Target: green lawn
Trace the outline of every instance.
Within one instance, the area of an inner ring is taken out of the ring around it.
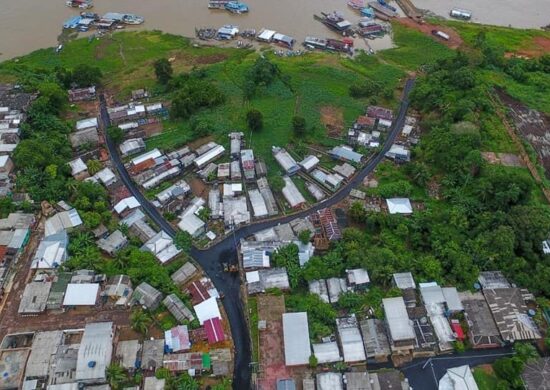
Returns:
[[[493,390],[497,388],[497,384],[499,383],[499,379],[493,374],[489,374],[484,370],[480,368],[474,368],[473,375],[476,382],[480,390]]]

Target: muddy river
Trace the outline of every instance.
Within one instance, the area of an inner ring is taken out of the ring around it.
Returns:
[[[95,0],[92,11],[101,14],[108,12],[134,13],[145,17],[145,23],[138,28],[155,29],[187,36],[193,36],[195,27],[207,26],[218,27],[224,24],[235,24],[242,28],[269,28],[294,37],[300,42],[308,35],[324,37],[332,34],[327,28],[313,18],[313,14],[328,11],[339,10],[353,22],[357,22],[359,15],[348,7],[345,0],[245,0],[250,7],[250,13],[243,15],[232,15],[224,11],[211,10],[207,9],[207,0]],[[20,55],[39,48],[55,46],[64,20],[76,14],[80,11],[65,6],[65,0],[0,0],[0,61]],[[540,11],[548,7],[550,0],[413,0],[420,8],[429,9],[438,14],[446,15],[451,7],[456,5],[472,10],[476,21],[496,24],[537,27],[550,23],[550,16]],[[372,48],[376,50],[391,47],[391,39],[386,38],[369,41]]]

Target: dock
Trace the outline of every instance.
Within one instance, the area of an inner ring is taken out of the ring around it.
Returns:
[[[396,0],[396,2],[408,17],[417,22],[421,22],[423,19],[422,14],[416,7],[412,2],[411,0]]]

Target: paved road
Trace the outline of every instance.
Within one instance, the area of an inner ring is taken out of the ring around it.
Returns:
[[[400,109],[381,151],[367,163],[365,167],[349,182],[330,198],[307,210],[291,215],[268,221],[245,226],[240,228],[220,242],[206,250],[192,249],[191,255],[200,265],[213,282],[218,291],[224,294],[223,305],[229,321],[236,354],[235,360],[233,384],[234,389],[247,389],[251,387],[251,371],[250,367],[251,351],[249,335],[240,293],[240,280],[237,275],[222,272],[221,262],[236,262],[237,254],[236,246],[240,239],[247,237],[261,230],[285,223],[297,218],[304,217],[317,210],[335,205],[346,197],[352,189],[359,185],[368,174],[372,172],[384,158],[385,154],[390,148],[403,127],[409,104],[408,97],[414,85],[415,79],[408,79],[404,88]],[[147,215],[161,228],[171,236],[175,236],[175,230],[150,203],[142,194],[131,179],[122,162],[116,147],[106,133],[106,141],[112,161],[123,182],[140,203]],[[102,125],[106,129],[110,124],[104,95],[100,95],[100,109]]]

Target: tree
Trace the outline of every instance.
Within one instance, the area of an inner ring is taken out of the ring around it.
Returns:
[[[294,133],[297,137],[302,137],[305,135],[306,131],[306,119],[300,116],[294,116],[292,119],[292,125]]]
[[[65,107],[68,101],[67,92],[60,87],[57,83],[50,82],[46,82],[39,85],[38,89],[41,101],[53,115],[58,115]]]
[[[273,261],[277,267],[285,267],[287,271],[291,287],[294,288],[298,286],[303,280],[302,275],[302,270],[299,263],[298,252],[298,247],[294,244],[290,244],[278,249],[273,255]]]
[[[536,360],[540,357],[536,349],[532,344],[524,342],[517,342],[514,344],[514,348],[516,355],[522,362],[527,363]]]
[[[318,361],[317,357],[313,354],[309,356],[309,367],[313,369],[315,369],[318,365]]]
[[[284,188],[286,184],[284,180],[281,176],[275,176],[270,179],[270,184],[273,191],[277,192],[281,192],[283,188]]]
[[[121,389],[124,383],[128,378],[124,369],[124,368],[117,364],[110,364],[106,369],[106,375],[108,382],[111,387],[111,389],[116,390]]]
[[[102,76],[102,72],[98,67],[92,66],[88,64],[78,64],[72,72],[72,83],[73,83],[80,87],[86,87],[98,85],[100,84]]]
[[[91,159],[92,160],[88,160],[86,164],[87,166],[88,171],[90,175],[94,175],[101,170],[103,166],[99,160]]]
[[[110,139],[117,145],[121,143],[124,137],[124,131],[117,126],[110,126],[107,130],[107,134]]]
[[[298,236],[299,240],[305,245],[309,243],[311,238],[311,232],[307,229],[303,230],[298,234]]]
[[[191,235],[187,232],[185,231],[178,231],[175,236],[174,239],[174,243],[177,248],[185,252],[185,253],[189,253],[191,250],[193,243],[193,239]]]
[[[209,208],[205,207],[203,207],[198,213],[199,218],[206,222],[210,219],[211,214],[211,210]]]
[[[166,58],[162,58],[154,62],[155,75],[159,83],[165,85],[169,82],[173,75],[173,71],[171,63]]]
[[[494,370],[498,377],[508,382],[512,389],[521,389],[523,388],[521,379],[520,375],[523,369],[524,363],[517,357],[513,357],[509,358],[503,358],[497,359],[493,365]]]
[[[136,331],[142,334],[147,334],[152,321],[150,315],[144,311],[140,309],[135,310],[131,313],[130,320],[131,328]]]
[[[200,387],[198,382],[192,377],[187,373],[183,373],[176,378],[174,382],[176,390],[199,390]]]
[[[351,205],[348,211],[349,215],[354,222],[364,222],[366,215],[366,211],[364,206],[361,202],[357,201],[354,201]]]
[[[252,109],[248,111],[246,115],[246,119],[247,125],[250,131],[255,132],[260,131],[263,127],[263,114],[259,111],[255,109]]]

